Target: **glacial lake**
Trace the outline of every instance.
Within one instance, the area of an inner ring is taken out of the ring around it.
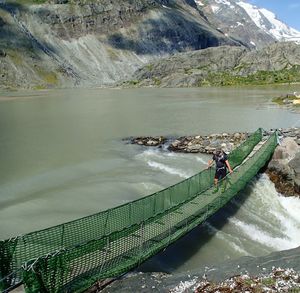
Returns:
[[[169,137],[239,131],[252,132],[261,126],[265,129],[285,127],[300,127],[300,115],[279,107],[270,101],[273,97],[299,90],[300,85],[246,88],[134,89],[70,89],[35,91],[0,92],[0,240],[54,225],[98,212],[136,199],[164,188],[198,172],[206,167],[208,155],[171,153],[164,149],[142,147],[125,143],[123,139],[132,136],[147,135],[151,136],[162,135]],[[246,255],[262,255],[277,250],[292,248],[300,245],[300,200],[295,198],[284,198],[278,195],[268,177],[262,174],[256,178],[219,214],[143,265],[142,270],[165,271],[181,271],[192,270],[198,266]]]

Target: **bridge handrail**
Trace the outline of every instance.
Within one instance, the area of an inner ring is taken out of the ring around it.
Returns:
[[[100,238],[136,225],[146,220],[157,216],[179,205],[212,186],[214,173],[213,169],[205,170],[185,180],[155,193],[117,207],[75,220],[52,227],[0,241],[0,288],[7,288],[22,280],[22,277],[18,271],[21,265],[27,261],[31,260],[46,254],[87,242],[91,240]],[[228,156],[233,167],[241,163],[246,156],[251,152],[254,147],[262,138],[262,131],[260,128]],[[12,273],[17,270],[16,276]]]
[[[227,203],[251,180],[270,158],[277,144],[276,132],[261,147],[258,151],[241,165],[230,177],[231,185],[223,192],[219,192],[216,196],[212,192],[213,188],[198,195],[178,208],[167,212],[158,219],[149,219],[139,225],[138,234],[136,228],[132,230],[130,228],[110,234],[83,244],[43,256],[23,267],[25,284],[31,291],[35,288],[49,292],[80,292],[89,287],[98,280],[119,275],[131,269],[155,254],[204,221]],[[159,225],[166,226],[160,229]]]

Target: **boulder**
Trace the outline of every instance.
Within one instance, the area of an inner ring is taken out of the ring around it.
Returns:
[[[300,178],[300,152],[298,152],[294,157],[288,164],[288,166],[294,170],[295,176]]]
[[[288,153],[284,147],[280,146],[278,146],[275,150],[273,155],[272,160],[283,160],[288,159],[290,155]]]
[[[300,148],[293,138],[288,137],[283,139],[281,145],[276,148],[271,161],[269,162],[268,167],[267,173],[272,181],[275,185],[277,191],[287,196],[300,195]]]
[[[269,164],[268,165],[268,169],[273,172],[274,172],[283,177],[286,179],[287,178],[293,178],[293,170],[289,167],[288,162],[287,160],[271,160]]]
[[[287,138],[284,138],[281,144],[285,149],[286,147],[287,152],[291,154],[291,156],[295,155],[296,153],[300,151],[300,148],[295,141],[294,138],[289,137],[285,137]]]
[[[233,137],[235,140],[240,140],[241,136],[241,134],[239,133],[235,133]]]

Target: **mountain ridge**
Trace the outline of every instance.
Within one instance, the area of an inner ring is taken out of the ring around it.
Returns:
[[[152,0],[129,0],[120,2],[104,0],[18,0],[16,1],[0,1],[0,88],[41,88],[87,86],[110,86],[123,80],[133,80],[136,71],[161,59],[185,52],[196,52],[203,49],[227,45],[235,47],[260,49],[273,44],[277,41],[272,36],[256,26],[244,9],[238,5],[239,0]],[[224,27],[219,27],[220,21]],[[36,2],[41,4],[31,4]]]
[[[255,84],[284,83],[300,82],[300,45],[290,42],[284,43],[276,43],[259,50],[251,50],[244,47],[236,47],[224,46],[177,54],[170,57],[162,58],[158,61],[147,65],[136,71],[131,80],[125,82],[124,85],[133,86],[185,87],[212,86],[232,85]]]
[[[0,68],[3,73],[0,77],[0,86],[13,87],[47,87],[108,85],[127,77],[138,68],[152,60],[175,53],[228,44],[233,45],[239,45],[239,43],[227,37],[210,25],[197,9],[192,0],[140,0],[124,1],[120,4],[116,1],[101,0],[86,5],[83,1],[76,1],[77,5],[65,3],[57,4],[22,5],[14,3],[0,4],[0,16],[2,20],[0,35],[0,48],[5,54],[0,60]]]
[[[203,10],[208,20],[227,35],[242,42],[246,46],[259,49],[276,41],[294,41],[300,43],[300,32],[290,27],[277,19],[274,13],[264,8],[260,8],[245,1],[239,0],[196,0],[199,9]]]

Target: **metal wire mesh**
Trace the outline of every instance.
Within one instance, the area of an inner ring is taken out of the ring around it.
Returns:
[[[93,280],[99,279],[99,270],[102,278],[117,274],[136,265],[136,259],[140,262],[161,249],[161,243],[167,245],[174,240],[174,236],[182,236],[175,228],[173,232],[170,222],[175,227],[182,227],[181,230],[190,230],[189,210],[198,205],[189,201],[208,189],[213,185],[214,169],[207,169],[185,180],[158,192],[135,201],[80,219],[6,240],[0,241],[0,289],[4,290],[23,280],[23,275],[19,270],[22,264],[27,263],[25,267],[29,267],[30,260],[34,260],[49,253],[63,251],[68,255],[66,259],[62,258],[49,258],[49,262],[42,264],[41,260],[34,266],[42,271],[55,271],[55,274],[43,274],[43,281],[37,283],[30,270],[25,270],[26,282],[31,291],[38,284],[51,284],[49,292],[56,292],[64,288],[78,288],[74,284],[80,282],[80,287],[84,287],[86,282],[90,285],[92,280],[85,275],[94,276]],[[233,168],[242,163],[262,138],[262,132],[260,128],[228,156]],[[32,278],[35,285],[30,285]],[[199,216],[191,215],[192,219]],[[85,266],[78,265],[82,262]],[[187,206],[191,206],[186,212]],[[205,205],[205,200],[201,205]]]
[[[80,292],[90,286],[98,280],[119,275],[131,269],[155,254],[204,221],[222,207],[250,181],[265,164],[272,154],[277,144],[276,134],[273,134],[256,152],[234,171],[234,173],[222,181],[224,185],[229,178],[230,183],[224,188],[215,193],[213,187],[193,197],[165,212],[147,219],[133,227],[126,228],[121,231],[116,231],[98,239],[39,258],[35,262],[24,267],[24,279],[28,292],[41,292],[38,290],[47,290],[44,292]],[[168,198],[169,194],[166,190],[164,195]]]

